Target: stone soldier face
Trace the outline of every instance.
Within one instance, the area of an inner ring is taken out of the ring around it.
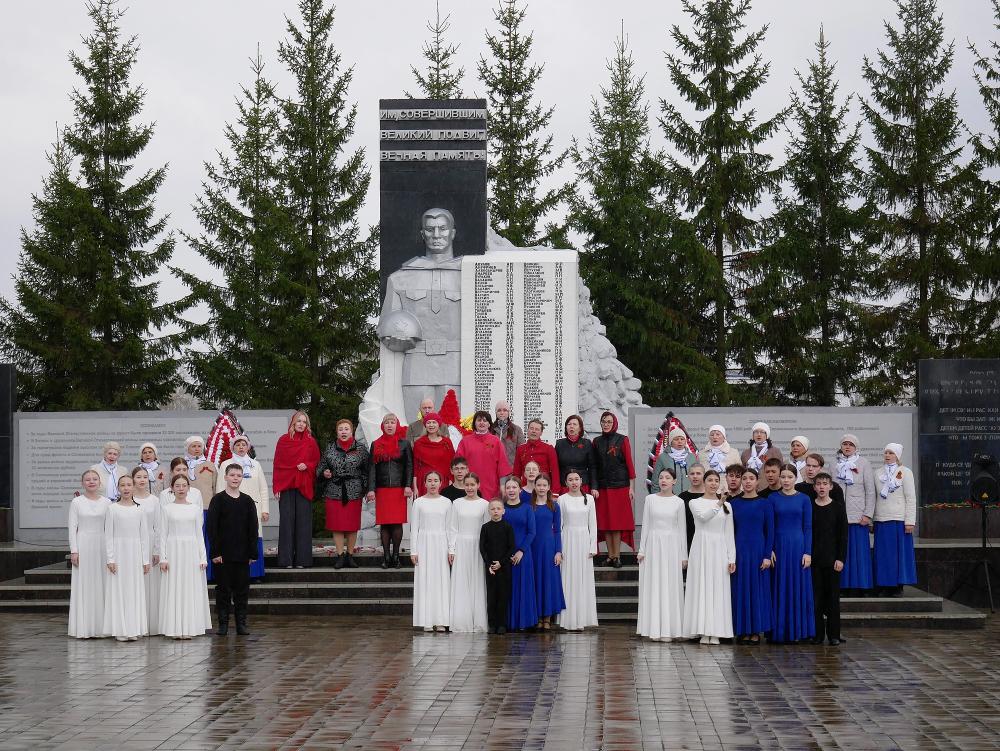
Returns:
[[[421,234],[428,253],[432,255],[436,255],[444,253],[451,249],[455,234],[455,230],[446,216],[424,216]]]

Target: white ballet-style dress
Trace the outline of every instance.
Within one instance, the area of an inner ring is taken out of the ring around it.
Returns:
[[[639,564],[639,597],[637,634],[654,639],[671,639],[685,636],[683,621],[684,603],[683,561],[688,558],[684,501],[675,495],[666,497],[651,493],[645,500],[638,554],[645,557]]]
[[[558,616],[558,625],[568,630],[577,630],[598,625],[595,578],[592,553],[597,554],[597,521],[595,499],[590,495],[575,497],[567,493],[560,496],[558,502],[560,508],[562,543],[562,561],[560,568],[566,607]]]
[[[418,555],[418,561],[414,568],[413,626],[427,628],[450,625],[450,571],[448,561],[448,531],[452,509],[452,501],[443,496],[432,497],[424,495],[414,501],[409,519],[411,555]]]
[[[110,506],[105,517],[106,562],[116,564],[117,572],[107,577],[103,630],[106,634],[120,640],[133,640],[148,633],[145,579],[143,568],[150,563],[146,517],[140,506],[115,503]]]
[[[728,569],[730,563],[735,564],[736,558],[733,518],[730,505],[726,503],[728,514],[713,500],[702,497],[690,500],[689,505],[695,522],[695,532],[689,555],[687,586],[685,595],[683,624],[686,635],[721,638],[733,638],[733,630],[730,575]]]
[[[105,518],[112,501],[102,495],[93,501],[81,495],[71,500],[68,516],[68,531],[70,552],[79,554],[78,566],[71,566],[71,590],[68,635],[77,638],[104,637],[104,607],[106,579],[109,574],[105,564]]]
[[[453,501],[448,532],[448,552],[454,555],[454,561],[451,567],[450,596],[450,631],[455,632],[470,632],[485,633],[488,629],[486,598],[485,567],[479,548],[480,533],[483,525],[489,520],[488,501],[481,498],[472,499],[460,498]]]
[[[160,552],[159,546],[160,542],[159,535],[162,513],[159,497],[151,495],[144,498],[135,498],[135,502],[139,505],[145,517],[147,537],[147,548],[149,552],[151,566],[149,571],[144,578],[145,594],[147,617],[147,634],[152,635],[160,634],[159,625],[159,598],[161,575],[158,564],[158,559],[154,564],[153,559],[159,556]]]
[[[206,571],[200,567],[207,562],[203,533],[203,514],[200,505],[173,502],[163,508],[160,535],[161,564],[167,561],[169,570],[161,574],[159,619],[161,634],[171,637],[187,637],[203,635],[212,625],[207,586]]]

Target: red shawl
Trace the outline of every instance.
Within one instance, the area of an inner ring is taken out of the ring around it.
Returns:
[[[433,443],[427,435],[423,435],[416,440],[413,445],[414,463],[414,475],[417,481],[420,495],[426,495],[425,477],[432,470],[438,472],[442,479],[442,488],[447,487],[452,481],[450,465],[455,453],[452,441],[447,437],[442,436],[442,440]]]
[[[314,478],[320,459],[320,448],[308,429],[301,433],[294,433],[292,437],[286,433],[279,437],[275,450],[273,469],[273,487],[275,494],[292,489],[298,490],[302,495],[311,500],[314,494]],[[298,470],[298,464],[306,464],[306,470]]]
[[[397,426],[395,432],[391,435],[386,434],[385,429],[385,422],[387,418],[396,416],[390,413],[383,417],[381,428],[383,434],[372,443],[371,458],[374,463],[380,463],[399,458],[401,452],[399,446],[399,441],[405,437],[406,431],[406,426],[401,425],[397,419]]]

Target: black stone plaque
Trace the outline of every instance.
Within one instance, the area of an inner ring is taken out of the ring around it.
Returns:
[[[0,364],[0,508],[10,508],[12,504],[13,447],[13,413],[16,407],[16,372],[14,366],[9,364]]]
[[[921,360],[919,364],[919,381],[920,387],[918,411],[921,505],[940,503],[959,503],[969,500],[969,484],[972,458],[977,454],[991,454],[1000,460],[1000,359],[966,359],[962,360]]]
[[[445,208],[454,215],[457,230],[454,245],[455,255],[482,254],[486,251],[486,101],[482,99],[435,100],[419,99],[381,99],[380,104],[380,300],[384,298],[387,278],[407,260],[426,253],[420,234],[422,213],[431,208]]]

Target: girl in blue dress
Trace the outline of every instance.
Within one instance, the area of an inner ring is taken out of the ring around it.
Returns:
[[[503,493],[505,504],[504,520],[510,524],[514,531],[516,553],[512,556],[511,591],[507,618],[508,630],[520,630],[535,627],[539,621],[534,583],[534,571],[532,551],[532,544],[536,533],[535,522],[535,515],[529,503],[522,502],[520,497],[521,489],[518,478],[510,477],[504,483]]]
[[[566,608],[560,569],[562,558],[561,529],[561,517],[560,510],[551,491],[551,480],[547,474],[541,473],[534,479],[534,493],[532,504],[535,517],[535,535],[532,545],[532,554],[539,630],[550,630],[552,618]]]
[[[734,632],[737,643],[759,644],[761,633],[770,631],[772,622],[771,579],[772,555],[774,548],[774,508],[771,501],[758,495],[758,471],[747,468],[742,475],[742,493],[731,500],[735,530],[736,558],[736,572],[731,578]]]
[[[808,496],[795,490],[797,471],[794,465],[784,464],[779,475],[781,491],[770,495],[769,499],[773,505],[775,522],[774,549],[775,562],[772,583],[772,626],[771,641],[778,643],[793,642],[813,638],[815,634],[814,604],[811,573],[812,517],[811,501]]]

